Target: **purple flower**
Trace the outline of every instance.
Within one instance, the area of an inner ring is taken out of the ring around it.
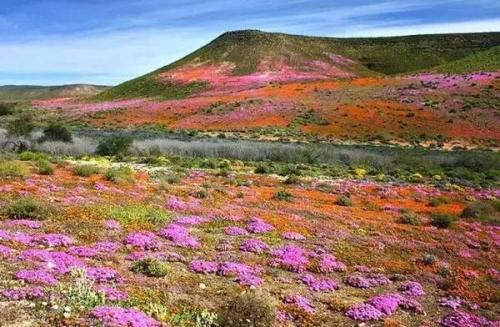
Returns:
[[[116,242],[106,241],[102,241],[104,242],[98,242],[94,244],[92,248],[102,254],[107,254],[114,253],[120,249],[121,245],[120,243]]]
[[[345,283],[351,286],[358,288],[367,288],[385,285],[390,283],[390,280],[382,274],[378,274],[370,273],[365,276],[358,274],[353,274],[345,277]]]
[[[10,258],[13,254],[14,253],[12,249],[6,246],[0,245],[0,258],[4,258],[5,259]]]
[[[453,310],[457,310],[462,304],[462,301],[460,300],[462,299],[449,297],[450,298],[441,298],[439,301],[439,305],[445,307],[449,307],[453,309]]]
[[[240,227],[234,226],[229,226],[224,229],[224,231],[226,235],[235,236],[243,236],[248,235],[248,231]]]
[[[71,255],[64,252],[54,251],[50,251],[43,249],[33,249],[24,251],[19,255],[19,259],[30,262],[38,263],[40,267],[47,270],[51,270],[59,274],[64,274],[68,273],[71,269],[84,267],[85,265],[81,260]]]
[[[314,314],[316,311],[310,300],[302,296],[298,295],[289,295],[284,299],[284,303],[288,304],[292,304],[309,314]]]
[[[367,302],[387,316],[393,315],[398,308],[402,298],[399,294],[388,294],[384,295],[377,296]]]
[[[179,247],[197,249],[201,246],[198,241],[195,237],[190,235],[188,230],[183,226],[176,224],[170,224],[158,232],[159,235],[168,239],[173,242],[174,245]]]
[[[490,323],[486,318],[482,317],[472,314],[460,311],[455,311],[442,318],[439,322],[440,326],[445,327],[493,327],[497,325],[494,323]]]
[[[108,219],[103,222],[104,227],[109,230],[120,230],[121,228],[121,224],[117,221],[113,219]]]
[[[105,285],[96,285],[94,288],[95,290],[104,294],[106,299],[110,301],[123,301],[127,299],[127,295],[125,292],[118,290],[115,288]]]
[[[417,297],[425,295],[425,293],[421,284],[417,282],[412,281],[408,281],[401,284],[400,289],[403,293],[404,294]]]
[[[241,251],[257,253],[261,253],[269,251],[269,246],[264,242],[260,240],[256,239],[248,239],[241,244],[240,249]]]
[[[198,216],[190,215],[192,216],[180,216],[177,218],[176,218],[174,222],[177,224],[186,225],[197,225],[205,223],[210,221],[210,219],[206,217]]]
[[[197,273],[207,274],[216,273],[218,270],[218,263],[210,261],[197,260],[193,260],[189,265],[189,269],[194,272]]]
[[[74,239],[68,236],[61,234],[45,234],[36,237],[36,242],[49,247],[63,247],[71,245],[74,243]]]
[[[283,232],[282,235],[283,238],[287,240],[305,240],[306,238],[302,234],[295,232]]]
[[[100,267],[98,268],[87,268],[86,271],[86,277],[98,283],[114,282],[118,282],[120,279],[119,273],[110,268],[104,267]]]
[[[305,275],[301,277],[301,281],[306,285],[307,285],[310,290],[318,292],[332,292],[338,289],[339,289],[339,287],[338,283],[331,279],[326,278],[322,279],[318,279],[313,276],[314,275],[309,274],[305,274]]]
[[[24,269],[19,271],[15,275],[16,278],[24,281],[31,284],[35,284],[53,286],[59,282],[53,275],[46,271],[41,269],[35,270],[30,270]]]
[[[6,299],[10,301],[29,300],[41,299],[46,297],[46,293],[42,287],[37,286],[35,287],[25,287],[13,289],[6,289],[1,291],[1,295]]]
[[[26,227],[32,229],[38,229],[42,227],[42,224],[38,221],[26,219],[21,219],[17,220],[10,220],[5,223],[6,226],[10,227],[15,226],[19,226]]]
[[[324,253],[326,254],[321,254],[318,258],[317,271],[323,273],[330,273],[335,271],[339,272],[343,272],[347,270],[347,268],[345,264],[338,260],[333,255]]]
[[[128,309],[116,307],[95,307],[90,313],[91,317],[98,319],[102,323],[104,327],[159,327],[160,325],[157,321],[151,318],[144,313],[140,311],[133,309]]]
[[[259,218],[255,217],[254,217],[248,225],[246,229],[252,233],[266,233],[271,231],[274,230],[274,227],[263,220]]]
[[[123,242],[127,245],[144,250],[151,250],[153,251],[161,249],[161,242],[159,241],[154,233],[147,231],[143,231],[141,232],[133,232],[127,235]]]
[[[260,273],[262,269],[256,268],[254,268],[242,263],[232,262],[225,262],[220,265],[220,266],[218,270],[218,274],[222,276],[234,276],[244,274],[253,274]]]
[[[352,319],[360,321],[364,321],[377,320],[383,317],[384,315],[382,312],[370,304],[364,303],[360,303],[362,304],[357,304],[348,309],[345,313],[346,316]]]
[[[75,246],[68,249],[68,253],[75,256],[81,257],[90,258],[98,256],[99,252],[96,250],[90,247],[80,246]]]
[[[262,285],[262,278],[252,274],[239,274],[236,279],[236,282],[243,286],[258,287]]]
[[[279,249],[273,251],[272,254],[274,258],[271,262],[271,266],[278,266],[284,269],[294,272],[302,272],[306,269],[308,264],[308,260],[303,249],[297,246],[293,245],[287,245]]]

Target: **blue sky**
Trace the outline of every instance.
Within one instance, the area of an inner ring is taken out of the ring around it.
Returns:
[[[153,70],[183,56],[205,44],[225,31],[240,29],[257,29],[300,34],[343,37],[350,36],[377,36],[457,32],[500,31],[500,0],[393,0],[379,1],[357,0],[239,0],[6,0],[0,0],[0,84],[29,84],[52,85],[78,82],[113,85]]]

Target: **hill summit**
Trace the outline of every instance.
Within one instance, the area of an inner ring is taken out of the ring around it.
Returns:
[[[452,62],[472,56],[479,58],[485,57],[477,54],[500,45],[500,33],[443,34],[369,38],[342,38],[316,37],[263,32],[258,30],[243,30],[224,33],[205,46],[177,61],[148,74],[122,84],[98,95],[98,100],[107,100],[120,98],[159,97],[166,99],[182,98],[191,94],[210,88],[218,88],[226,90],[246,88],[274,82],[284,82],[298,80],[336,79],[399,74],[430,70],[438,66],[442,71]],[[457,65],[451,65],[452,69],[457,70]],[[494,62],[489,54],[488,60]]]

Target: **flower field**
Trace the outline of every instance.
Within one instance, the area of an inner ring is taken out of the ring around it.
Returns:
[[[350,178],[300,177],[292,181],[276,175],[256,173],[254,164],[227,160],[218,162],[224,169],[187,167],[173,161],[163,165],[111,162],[103,158],[84,158],[78,161],[52,157],[55,168],[52,174],[38,174],[34,161],[10,157],[10,167],[24,166],[25,175],[19,177],[5,169],[0,173],[0,255],[2,262],[0,269],[0,326],[15,326],[19,322],[55,326],[353,326],[363,323],[367,326],[498,326],[499,270],[498,189],[463,187],[451,184],[389,182],[368,177],[359,169]],[[497,206],[489,218],[469,213],[478,204]],[[126,179],[112,179],[109,170],[121,166],[131,167]],[[93,164],[96,168],[86,176],[75,168]]]
[[[432,73],[393,77],[366,77],[323,75],[314,75],[302,76],[297,73],[292,74],[282,67],[260,75],[230,76],[227,65],[220,67],[207,66],[184,67],[159,77],[159,81],[178,84],[199,82],[208,83],[208,88],[183,99],[168,100],[141,98],[116,100],[101,102],[83,102],[73,99],[56,99],[33,101],[33,107],[50,117],[65,117],[68,121],[93,127],[118,128],[136,128],[153,125],[160,126],[173,130],[187,130],[205,132],[239,133],[244,136],[266,139],[277,135],[299,140],[347,141],[351,140],[379,142],[433,144],[444,144],[473,146],[498,146],[500,131],[496,123],[499,106],[499,74],[495,72],[447,75]]]

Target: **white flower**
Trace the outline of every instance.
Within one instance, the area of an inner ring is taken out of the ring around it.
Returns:
[[[64,306],[64,311],[67,312],[71,312],[72,310],[71,306],[66,306],[65,308]]]
[[[67,312],[66,312],[63,313],[64,318],[68,319],[69,317],[70,319],[71,313]]]

